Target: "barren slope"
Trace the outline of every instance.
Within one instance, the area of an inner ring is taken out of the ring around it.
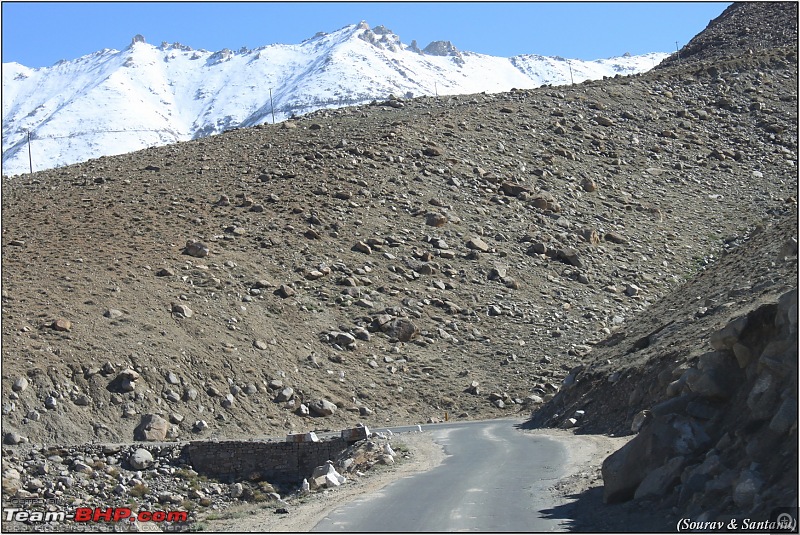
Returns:
[[[351,423],[416,423],[444,417],[485,418],[523,411],[553,392],[585,353],[728,248],[741,244],[753,228],[796,211],[797,107],[796,53],[781,49],[751,56],[746,69],[676,66],[641,76],[502,94],[387,101],[368,106],[316,113],[284,125],[247,128],[208,138],[2,180],[2,257],[3,427],[37,442],[130,441],[143,413],[159,413],[173,421],[172,438],[279,435],[290,429],[336,428]],[[324,398],[337,404],[335,415],[320,417],[300,415],[300,404]],[[188,240],[201,240],[211,253],[202,259],[182,253]],[[118,375],[129,366],[142,376],[129,389]],[[286,386],[294,389],[295,402],[273,401]],[[21,376],[30,384],[16,393],[10,386]],[[197,420],[208,421],[207,431],[192,431]]]

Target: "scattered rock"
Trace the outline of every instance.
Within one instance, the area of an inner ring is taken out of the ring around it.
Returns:
[[[183,250],[183,254],[198,258],[203,258],[208,256],[210,252],[208,247],[204,244],[198,241],[191,240],[186,242],[186,244]]]
[[[372,252],[372,248],[364,242],[363,241],[359,241],[353,246],[352,250],[358,252],[360,252],[366,254],[371,254]]]
[[[152,466],[154,462],[154,459],[150,451],[143,448],[138,448],[128,457],[128,464],[135,470],[143,470]]]
[[[586,192],[593,192],[598,189],[595,181],[590,178],[586,177],[581,181],[581,185],[582,189]]]
[[[15,431],[10,431],[5,433],[4,434],[3,439],[3,443],[7,445],[17,445],[26,441],[25,437],[24,437],[19,433]]]
[[[585,267],[580,255],[577,250],[573,248],[566,247],[557,250],[556,254],[557,258],[563,262],[576,267],[581,268]]]
[[[205,420],[197,420],[193,425],[193,431],[197,433],[201,432],[207,429],[208,429],[209,425]]]
[[[275,398],[275,402],[285,402],[291,400],[294,396],[294,389],[290,387],[285,387],[277,394]]]
[[[64,318],[58,318],[51,323],[50,327],[54,330],[64,332],[72,330],[72,322]]]
[[[312,473],[310,481],[310,489],[315,490],[321,488],[334,488],[346,483],[346,478],[337,472],[332,463],[329,460],[325,465],[315,468]]]
[[[21,376],[14,380],[12,387],[13,392],[23,392],[29,386],[29,382],[26,377]]]
[[[386,324],[385,332],[392,338],[394,338],[402,342],[409,342],[418,335],[420,331],[417,327],[411,320],[404,318],[397,318]]]
[[[316,416],[324,417],[333,415],[336,411],[337,408],[336,405],[327,400],[323,399],[317,399],[308,403],[308,407],[312,414]]]
[[[440,227],[444,226],[447,222],[447,217],[439,213],[433,212],[427,214],[426,219],[426,225],[436,227]]]
[[[293,296],[297,293],[292,287],[282,283],[274,293],[278,296],[285,299]]]
[[[75,405],[80,406],[87,406],[91,405],[92,401],[90,397],[86,394],[80,394],[75,397],[74,401]]]
[[[477,237],[473,237],[466,242],[466,246],[470,249],[475,250],[482,252],[488,252],[490,248],[489,245],[484,242],[481,238]]]
[[[161,442],[165,440],[169,427],[169,423],[165,419],[158,415],[154,414],[146,414],[142,416],[139,426],[134,431],[134,440],[140,441]]]
[[[195,314],[192,310],[188,305],[180,303],[173,303],[171,306],[171,311],[173,315],[178,318],[190,318]]]

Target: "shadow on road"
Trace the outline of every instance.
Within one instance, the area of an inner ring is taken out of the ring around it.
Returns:
[[[533,418],[522,421],[514,427],[521,430],[552,429],[556,429],[556,428],[536,418]],[[580,427],[576,427],[569,430],[576,435],[581,435],[606,434],[610,432],[606,427],[600,426],[595,426],[581,425]],[[616,436],[624,436],[624,434],[620,434]]]
[[[608,505],[603,503],[603,486],[595,486],[582,492],[565,496],[571,502],[539,511],[544,518],[559,520],[566,531],[574,532],[602,532],[613,533],[636,532],[674,532],[677,519],[655,516],[646,502],[630,502]]]
[[[599,531],[599,529],[590,525],[585,524],[587,518],[585,518],[588,508],[595,508],[598,504],[602,506],[602,487],[597,487],[578,494],[573,494],[565,497],[571,502],[540,511],[544,518],[560,520],[563,527],[568,531]],[[596,493],[596,497],[591,495]],[[581,513],[584,512],[583,519]]]
[[[603,488],[602,479],[589,483],[584,473],[565,477],[559,480],[552,489],[557,498],[553,501],[560,504],[548,509],[543,509],[539,511],[543,518],[555,520],[566,530],[572,532],[597,532],[606,533],[675,532],[678,520],[661,509],[658,515],[653,515],[653,505],[646,501],[631,501],[615,504],[604,504],[603,499]],[[546,425],[534,418],[516,423],[514,428],[521,430],[549,429]],[[581,429],[572,429],[571,432],[577,435],[584,434],[590,435],[598,433],[585,432]],[[602,457],[592,470],[598,470]]]

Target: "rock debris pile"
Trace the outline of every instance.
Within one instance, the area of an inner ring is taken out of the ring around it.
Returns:
[[[315,470],[298,484],[274,483],[261,479],[246,479],[239,481],[220,480],[204,476],[195,469],[183,451],[183,444],[84,445],[64,447],[38,446],[24,450],[19,449],[5,450],[2,478],[5,508],[27,503],[32,504],[24,509],[33,512],[74,511],[78,507],[130,508],[134,511],[186,511],[187,517],[154,524],[78,523],[69,521],[27,522],[3,522],[3,531],[119,531],[128,527],[137,532],[157,527],[162,531],[188,531],[201,519],[210,514],[220,513],[237,504],[250,503],[263,504],[282,514],[304,496],[358,481],[374,469],[401,462],[413,455],[402,444],[402,436],[392,444],[392,436],[372,432],[369,437],[355,442],[337,456]]]

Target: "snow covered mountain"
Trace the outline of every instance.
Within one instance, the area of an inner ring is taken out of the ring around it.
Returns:
[[[330,33],[321,32],[299,44],[213,52],[192,49],[178,43],[153,46],[137,35],[124,51],[105,49],[71,61],[61,61],[50,67],[32,69],[16,63],[2,64],[3,176],[29,172],[28,133],[34,171],[215,134],[231,128],[271,122],[278,121],[318,109],[363,103],[393,95],[405,97],[508,91],[512,88],[532,88],[642,72],[652,68],[669,54],[660,53],[587,61],[529,55],[504,58],[457,50],[449,41],[436,41],[421,50],[414,41],[408,46],[383,25],[371,29],[364,21]]]

